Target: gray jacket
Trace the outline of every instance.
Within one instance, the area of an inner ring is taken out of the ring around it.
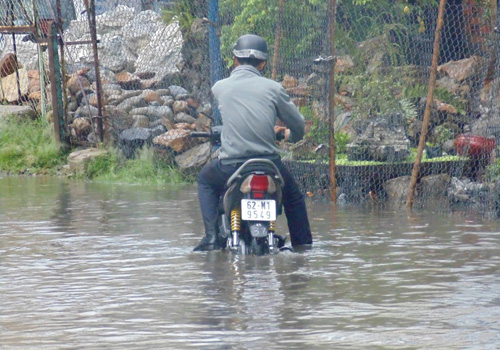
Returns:
[[[235,68],[229,77],[219,81],[211,88],[222,116],[223,128],[221,139],[222,144],[219,158],[226,164],[236,163],[252,157],[277,158],[279,154],[274,129],[278,117],[291,130],[289,142],[298,142],[304,135],[304,118],[293,103],[281,84],[263,77],[257,69],[249,65],[242,65]]]

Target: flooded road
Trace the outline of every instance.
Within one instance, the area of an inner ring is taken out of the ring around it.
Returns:
[[[329,203],[307,203],[314,237],[314,249],[300,253],[285,253],[267,257],[235,256],[227,252],[193,253],[192,249],[201,237],[202,224],[194,185],[175,189],[126,185],[91,184],[51,178],[3,177],[0,181],[0,350],[27,349],[316,349],[500,349],[500,222],[457,214],[391,212],[374,209],[333,209]],[[278,224],[278,232],[286,227],[282,219]]]

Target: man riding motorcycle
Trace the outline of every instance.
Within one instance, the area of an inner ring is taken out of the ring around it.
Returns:
[[[289,170],[282,164],[276,142],[276,132],[285,131],[285,140],[297,143],[304,135],[304,118],[293,103],[281,84],[261,76],[267,63],[268,51],[266,41],[257,35],[248,34],[240,37],[233,46],[233,58],[234,68],[229,77],[219,81],[211,89],[221,114],[223,125],[220,154],[218,158],[205,165],[198,176],[198,195],[205,228],[205,235],[194,251],[206,251],[220,249],[217,229],[218,203],[225,190],[225,185],[230,176],[247,160],[253,158],[264,158],[273,161],[281,173],[284,183],[282,199],[289,228],[292,247],[312,245],[312,239],[304,197]],[[277,119],[281,120],[288,128],[276,126]]]

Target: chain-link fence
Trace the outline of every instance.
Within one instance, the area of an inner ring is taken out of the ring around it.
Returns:
[[[0,55],[5,58],[16,50],[18,73],[2,69],[2,83],[9,76],[20,74],[21,65],[35,71],[47,57],[43,40],[43,19],[55,18],[62,33],[60,38],[64,87],[64,127],[71,143],[96,143],[100,136],[114,141],[131,157],[140,145],[150,144],[186,171],[197,168],[206,161],[209,145],[189,137],[190,130],[206,130],[211,123],[221,122],[210,95],[211,84],[231,74],[231,48],[237,37],[246,33],[255,33],[267,39],[270,52],[266,76],[282,83],[306,119],[307,136],[297,144],[281,144],[283,158],[295,174],[305,193],[314,198],[331,195],[332,183],[329,173],[333,163],[330,140],[330,122],[334,117],[336,194],[338,203],[400,206],[406,203],[421,136],[432,66],[439,5],[437,0],[407,1],[394,0],[344,1],[310,0],[300,2],[269,0],[238,1],[226,0],[36,0],[1,0],[0,26],[18,26],[40,24],[34,34],[13,34],[3,30]],[[457,206],[491,208],[495,205],[494,185],[499,174],[496,158],[500,127],[498,108],[498,45],[496,0],[449,0],[444,9],[436,81],[432,86],[433,98],[415,193],[417,205],[429,206],[432,201],[440,209]],[[30,100],[32,90],[20,91],[11,82],[12,98],[2,100],[12,104]],[[104,136],[94,125],[102,120]],[[331,110],[329,96],[334,96],[335,109]],[[330,29],[333,21],[335,30],[332,38]],[[332,77],[335,91],[329,90]],[[336,52],[332,58],[332,42]],[[47,81],[40,86],[50,87]]]

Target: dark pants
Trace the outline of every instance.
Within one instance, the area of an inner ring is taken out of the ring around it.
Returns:
[[[205,231],[213,230],[217,227],[218,211],[218,203],[225,190],[225,185],[230,176],[237,170],[239,165],[223,165],[218,159],[212,161],[203,167],[198,176],[198,193],[202,216],[205,224]],[[312,237],[309,224],[304,197],[301,193],[298,186],[289,170],[283,165],[280,159],[272,160],[279,170],[283,178],[285,184],[282,190],[282,199],[289,228],[292,246],[304,245],[312,243]]]

